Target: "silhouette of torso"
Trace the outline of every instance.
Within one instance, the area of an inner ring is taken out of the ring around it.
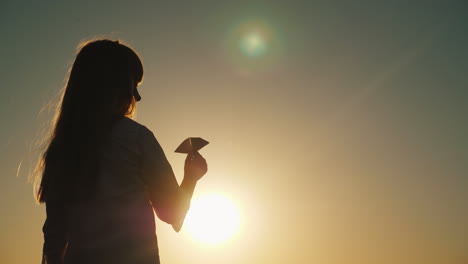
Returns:
[[[49,255],[49,259],[53,259],[54,252],[47,252],[49,248],[54,248],[54,243],[68,243],[63,262],[67,264],[82,263],[125,263],[158,264],[159,260],[153,208],[148,197],[147,189],[152,187],[153,198],[157,200],[171,200],[178,194],[178,186],[171,167],[166,158],[159,144],[149,129],[128,118],[123,118],[114,124],[108,140],[102,147],[100,171],[98,175],[96,198],[91,201],[71,204],[55,203],[46,203],[47,211],[47,220],[43,228],[45,237],[44,254]],[[63,230],[63,234],[56,230]]]

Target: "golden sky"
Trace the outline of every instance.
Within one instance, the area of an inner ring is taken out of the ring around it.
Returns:
[[[44,207],[35,204],[31,186],[25,182],[37,154],[36,142],[40,139],[44,123],[53,114],[40,110],[56,97],[63,85],[76,48],[81,41],[103,36],[121,39],[140,53],[146,69],[135,119],[152,130],[160,142],[180,182],[182,176],[184,156],[172,151],[188,136],[200,136],[211,142],[201,152],[207,160],[210,172],[197,185],[196,196],[219,194],[229,198],[239,209],[239,229],[230,240],[214,245],[201,244],[185,230],[177,235],[167,224],[157,221],[157,231],[162,263],[313,263],[328,264],[349,263],[468,264],[468,170],[467,69],[468,49],[466,5],[463,1],[448,1],[416,3],[405,1],[238,1],[148,2],[86,1],[65,3],[8,1],[0,6],[0,34],[3,38],[0,52],[1,122],[0,136],[2,177],[0,184],[0,263],[39,263],[42,247],[42,226],[45,216]]]

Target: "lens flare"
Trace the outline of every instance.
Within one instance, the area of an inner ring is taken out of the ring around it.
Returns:
[[[267,49],[265,41],[263,37],[257,32],[252,32],[247,34],[241,39],[240,46],[241,49],[244,54],[252,57],[256,57],[262,55],[266,52]]]

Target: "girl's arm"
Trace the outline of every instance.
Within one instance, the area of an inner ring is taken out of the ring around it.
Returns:
[[[179,186],[172,169],[160,145],[151,131],[144,127],[139,135],[140,148],[142,157],[141,160],[141,167],[143,171],[143,180],[147,187],[151,203],[158,217],[163,221],[173,226],[174,230],[178,232],[181,228],[187,212],[190,206],[190,202],[196,185],[197,180],[201,177],[196,173],[199,171],[192,169],[195,167],[195,163],[201,160],[206,163],[202,157],[198,153],[197,159],[192,159],[186,160],[186,168],[184,178],[181,185]]]

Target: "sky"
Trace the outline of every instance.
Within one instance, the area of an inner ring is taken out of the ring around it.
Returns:
[[[101,37],[122,40],[136,50],[143,59],[145,74],[135,120],[151,129],[161,144],[178,178],[182,180],[184,156],[173,151],[187,136],[201,136],[211,143],[200,152],[208,160],[209,172],[198,184],[195,196],[216,193],[226,196],[237,205],[240,215],[239,231],[229,240],[217,245],[205,245],[193,239],[183,230],[178,234],[158,219],[156,224],[162,263],[312,263],[329,264],[348,263],[457,264],[468,263],[468,57],[468,4],[464,1],[86,1],[4,1],[0,2],[0,93],[0,167],[2,171],[0,181],[0,263],[36,263],[40,261],[43,241],[41,229],[45,218],[45,207],[35,203],[32,187],[27,180],[41,149],[38,145],[46,134],[53,112],[47,110],[58,100],[79,43]]]

